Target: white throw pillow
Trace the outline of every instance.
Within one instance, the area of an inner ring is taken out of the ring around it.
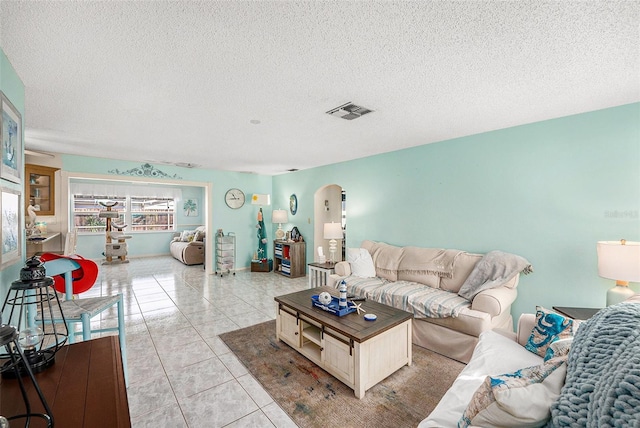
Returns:
[[[349,248],[347,261],[350,263],[352,276],[355,276],[365,278],[372,278],[376,276],[376,273],[372,258],[369,252],[363,248]]]

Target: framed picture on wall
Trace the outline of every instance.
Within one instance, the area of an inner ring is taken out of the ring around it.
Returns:
[[[4,269],[5,267],[14,263],[21,259],[21,244],[20,215],[20,193],[19,191],[6,188],[2,188],[0,202],[1,218],[2,224],[0,238],[2,244],[2,248],[0,252],[0,269]]]
[[[0,92],[0,123],[1,135],[0,135],[2,163],[1,164],[0,177],[15,183],[21,184],[22,172],[22,120],[19,112],[7,98],[4,93]]]
[[[183,204],[183,208],[184,216],[189,217],[195,217],[199,215],[198,210],[199,206],[198,201],[198,199],[190,198],[185,200]]]

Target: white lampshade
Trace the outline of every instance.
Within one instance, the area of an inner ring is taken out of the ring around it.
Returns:
[[[616,280],[616,285],[607,292],[606,302],[607,306],[622,302],[635,294],[628,288],[628,281],[640,282],[640,242],[633,242],[622,240],[620,241],[601,241],[597,242],[598,270],[599,276],[610,279]]]
[[[278,210],[273,210],[272,215],[272,223],[282,224],[283,223],[288,223],[288,215],[286,210],[280,209],[276,209]]]
[[[251,201],[252,206],[253,205],[270,205],[270,194],[253,194]]]
[[[332,222],[333,223],[324,223],[324,239],[343,239],[343,233],[342,228],[340,223],[336,223]]]
[[[622,281],[640,282],[640,242],[622,241],[599,241],[597,244],[598,266],[598,272],[599,276],[610,279]]]

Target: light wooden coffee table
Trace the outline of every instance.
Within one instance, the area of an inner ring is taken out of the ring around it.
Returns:
[[[366,321],[362,315],[356,312],[340,317],[312,306],[311,297],[325,291],[338,297],[338,289],[327,287],[320,287],[276,297],[276,321],[277,337],[316,364],[353,389],[357,398],[362,398],[367,390],[405,365],[412,365],[412,314],[407,312],[371,301],[358,302],[366,312],[377,315],[376,321]]]

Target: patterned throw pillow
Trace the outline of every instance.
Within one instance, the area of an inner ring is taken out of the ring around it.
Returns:
[[[183,242],[189,242],[193,241],[195,235],[195,231],[193,230],[186,230],[181,233],[180,241]]]
[[[524,348],[544,358],[550,345],[557,340],[569,338],[573,336],[573,320],[539,306],[537,308],[535,325]]]
[[[476,391],[458,424],[458,428],[465,428],[471,425],[487,427],[519,427],[542,426],[550,417],[550,408],[552,404],[559,396],[566,374],[566,363],[567,355],[549,360],[541,365],[524,368],[512,373],[495,376],[487,376],[484,382]]]
[[[551,343],[545,354],[544,360],[545,362],[552,358],[560,356],[568,355],[573,341],[573,337],[570,338],[557,340]]]

